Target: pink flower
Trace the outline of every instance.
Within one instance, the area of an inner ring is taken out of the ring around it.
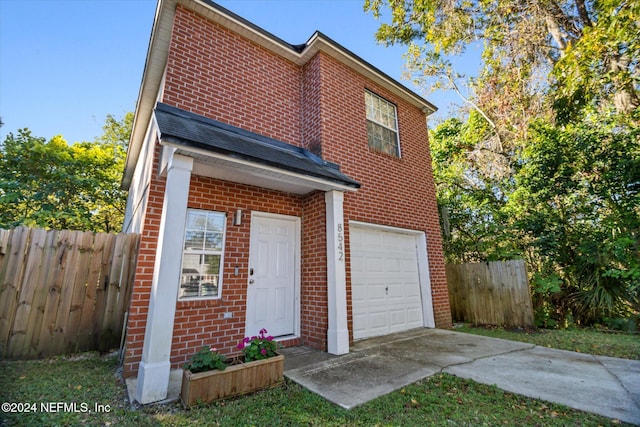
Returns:
[[[266,355],[267,352],[266,349],[263,348],[264,349],[261,349],[262,356],[263,355],[267,356]]]
[[[237,346],[237,348],[241,350],[242,349],[245,347],[245,343],[244,342],[240,342]]]
[[[216,352],[217,350],[218,349],[214,347],[209,350],[212,352]]]

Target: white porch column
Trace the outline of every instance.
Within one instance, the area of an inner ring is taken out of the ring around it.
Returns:
[[[349,353],[349,336],[347,318],[346,271],[344,236],[343,193],[336,190],[332,190],[325,193],[326,211],[327,275],[328,297],[328,326],[327,337],[328,353],[337,355]]]
[[[162,214],[160,225],[144,341],[142,360],[139,366],[136,393],[136,400],[143,404],[159,401],[166,398],[169,383],[171,347],[177,296],[180,281],[182,252],[189,188],[193,159],[180,155],[172,155],[167,166],[167,175]]]

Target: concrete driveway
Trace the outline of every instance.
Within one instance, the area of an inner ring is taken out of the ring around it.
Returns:
[[[640,361],[634,361],[545,348],[529,344],[438,329],[419,329],[392,335],[356,342],[348,355],[334,356],[304,347],[282,349],[285,356],[285,376],[342,407],[349,409],[426,377],[442,372],[496,386],[504,390],[534,398],[562,404],[577,409],[640,425]]]

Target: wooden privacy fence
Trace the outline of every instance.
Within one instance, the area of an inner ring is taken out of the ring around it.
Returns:
[[[12,230],[0,230],[0,358],[36,358],[59,354],[93,350],[104,350],[118,345],[131,292],[138,245],[138,234],[110,234],[64,230],[60,231],[19,227]]]
[[[534,319],[531,298],[524,260],[511,260],[491,262],[462,264],[447,264],[446,269],[452,315],[454,320],[478,324],[511,326],[516,327],[534,327]]]

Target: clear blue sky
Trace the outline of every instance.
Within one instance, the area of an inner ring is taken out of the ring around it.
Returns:
[[[0,0],[0,116],[5,125],[0,129],[0,142],[9,134],[27,126],[35,136],[50,138],[60,133],[69,143],[93,140],[102,134],[102,126],[107,113],[120,118],[128,111],[133,111],[138,94],[157,0]],[[304,43],[317,29],[351,51],[419,93],[420,89],[401,79],[403,70],[402,47],[387,48],[376,43],[374,35],[379,23],[373,16],[363,12],[363,0],[219,0],[219,4],[292,44]],[[440,108],[439,117],[446,115],[450,101],[457,101],[453,95],[435,94],[427,98]]]

